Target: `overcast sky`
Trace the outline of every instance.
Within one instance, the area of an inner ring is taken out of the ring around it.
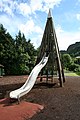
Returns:
[[[49,11],[49,8],[51,8],[53,20],[57,36],[59,46],[60,50],[66,50],[69,45],[74,43],[80,41],[80,0],[0,0],[0,23],[4,25],[4,26],[7,30],[13,37],[14,39],[20,29],[22,33],[24,33],[27,39],[31,38],[31,41],[36,48],[40,45],[42,37],[46,23],[48,11]]]

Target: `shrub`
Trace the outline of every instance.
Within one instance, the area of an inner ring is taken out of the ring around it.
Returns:
[[[69,65],[69,71],[79,72],[80,70],[80,65],[73,63]]]

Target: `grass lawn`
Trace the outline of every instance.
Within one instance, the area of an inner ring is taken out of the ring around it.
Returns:
[[[80,72],[76,72],[78,73],[69,71],[64,70],[64,75],[67,76],[80,76]]]
[[[69,72],[71,73],[64,73],[65,76],[80,76],[75,73],[71,72]]]

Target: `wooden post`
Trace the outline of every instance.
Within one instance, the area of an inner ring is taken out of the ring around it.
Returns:
[[[55,28],[54,30],[54,39],[56,52],[56,55],[57,59],[56,57],[57,62],[58,70],[59,75],[60,87],[63,87],[63,81],[62,76],[63,78],[62,73],[62,69],[60,57],[59,49],[57,41],[56,33],[55,32]]]
[[[43,69],[42,68],[41,75],[40,81],[41,83],[43,78],[42,77],[43,73]]]
[[[52,77],[51,82],[53,82],[53,68],[51,72]]]
[[[58,57],[56,58],[57,62],[57,66],[59,75],[60,87],[63,87],[63,82],[62,78],[61,65],[59,61]]]
[[[48,67],[46,71],[46,77],[47,75],[46,80],[46,84],[48,81]]]
[[[62,72],[63,80],[63,84],[65,81],[65,79],[63,67],[62,68]]]

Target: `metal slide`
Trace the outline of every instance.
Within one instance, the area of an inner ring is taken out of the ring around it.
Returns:
[[[18,99],[22,96],[26,94],[31,90],[35,83],[37,77],[42,68],[45,66],[48,60],[48,56],[45,55],[47,54],[45,54],[42,59],[39,63],[39,64],[36,65],[31,72],[27,80],[23,86],[22,87],[11,92],[10,93],[10,98]]]

